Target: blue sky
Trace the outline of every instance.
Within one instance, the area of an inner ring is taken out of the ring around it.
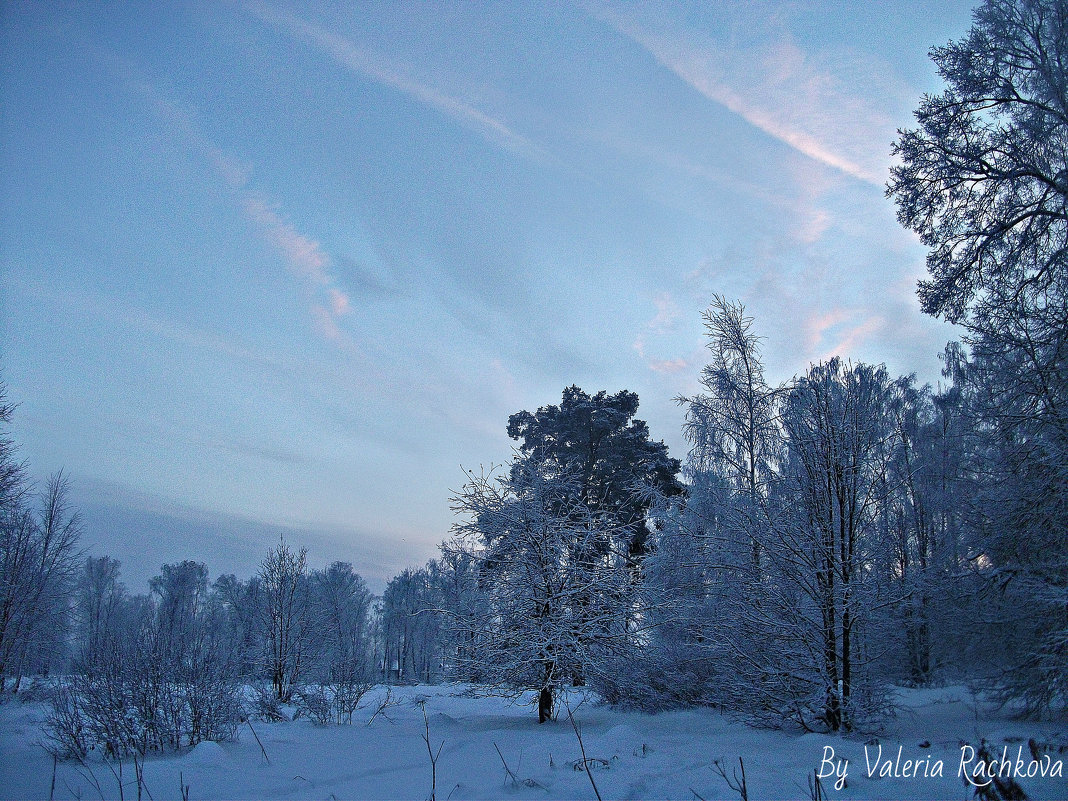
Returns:
[[[390,574],[432,556],[452,523],[448,499],[468,468],[508,460],[507,415],[557,401],[564,386],[637,392],[653,435],[683,457],[682,411],[671,399],[695,391],[704,356],[700,313],[715,292],[744,301],[764,336],[770,377],[781,381],[836,353],[937,381],[937,355],[954,330],[920,314],[913,287],[923,272],[924,248],[897,224],[884,192],[895,129],[908,125],[921,93],[940,88],[926,51],[968,30],[971,2],[550,4],[292,4],[266,1],[138,4],[3,3],[0,87],[0,366],[17,410],[14,433],[36,476],[65,467],[85,516],[87,548],[121,558],[135,586],[168,560],[202,558],[213,572],[249,574],[280,533],[308,547],[314,564],[347,559],[379,590]]]

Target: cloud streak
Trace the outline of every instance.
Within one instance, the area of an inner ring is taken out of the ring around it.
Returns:
[[[546,155],[539,147],[498,119],[489,115],[468,102],[413,79],[404,70],[377,54],[373,54],[337,33],[262,2],[246,2],[245,8],[262,21],[293,38],[312,45],[349,71],[398,91],[460,123],[493,143],[524,155],[542,158]]]
[[[275,210],[263,196],[257,193],[246,192],[242,203],[242,207],[247,217],[260,226],[268,242],[274,246],[283,256],[288,265],[294,273],[316,285],[328,286],[333,280],[326,270],[330,260],[318,242],[301,233]],[[344,294],[334,287],[330,287],[330,293]]]
[[[801,49],[785,31],[770,40],[741,43],[734,37],[725,43],[659,23],[649,24],[630,14],[599,6],[590,12],[645,49],[661,64],[702,95],[734,113],[753,126],[809,158],[859,180],[882,188],[889,162],[888,151],[894,128],[889,116],[872,106],[860,93],[851,91],[840,77]],[[862,73],[865,81],[889,82],[861,63],[838,67],[840,72]]]
[[[338,319],[349,312],[351,304],[349,296],[340,286],[329,269],[333,260],[318,241],[300,231],[282,215],[279,204],[264,193],[250,188],[252,168],[227,154],[203,134],[187,112],[161,95],[154,87],[144,81],[130,81],[134,88],[147,99],[155,114],[187,142],[200,152],[212,169],[237,196],[239,205],[245,217],[256,226],[264,240],[277,251],[292,274],[304,282],[309,293],[316,297],[311,309],[315,329],[326,339],[341,344],[349,341],[337,323]]]
[[[874,334],[878,332],[883,328],[885,321],[881,316],[876,315],[868,318],[846,331],[837,344],[826,354],[821,359],[825,361],[836,356],[848,357],[853,351]]]
[[[849,357],[853,351],[873,335],[881,331],[885,324],[885,318],[876,314],[866,316],[857,323],[857,318],[864,314],[863,310],[842,308],[835,308],[820,314],[810,315],[803,324],[806,336],[806,348],[809,353],[815,352],[829,339],[838,341],[818,357],[815,361],[826,361],[836,356]],[[845,330],[840,330],[844,323],[849,325]]]

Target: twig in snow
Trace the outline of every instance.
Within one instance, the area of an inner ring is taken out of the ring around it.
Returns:
[[[436,764],[444,743],[443,739],[436,753],[433,751],[430,740],[430,735],[429,724],[425,709],[425,700],[419,703],[424,718],[425,732],[422,736],[426,744],[431,764],[432,772],[432,787],[430,797],[430,801],[436,801]]]
[[[565,699],[565,705],[567,709],[568,716],[579,743],[584,767],[593,788],[597,801],[602,801],[600,794],[589,767],[589,763],[584,749],[584,745],[579,728],[574,718],[569,702]]]
[[[119,801],[124,801],[124,785],[122,771],[122,764],[121,757],[118,761],[118,772],[109,760],[105,756],[104,763],[112,773],[117,783],[119,795]]]
[[[144,756],[142,753],[139,760],[139,754],[135,751],[133,755],[133,759],[136,779],[137,783],[137,797],[138,801],[142,801],[142,793],[146,794],[150,801],[155,801],[144,780]]]
[[[393,701],[391,688],[387,687],[385,695],[383,699],[378,705],[375,712],[368,721],[366,725],[370,726],[373,721],[380,715],[391,723],[395,722],[388,715],[384,714],[384,710],[391,706],[395,706],[398,702]]]
[[[263,744],[252,726],[250,718],[246,718],[246,722],[252,732],[254,737],[259,745],[264,758],[268,765],[270,765],[270,760],[264,747]]]
[[[90,766],[81,758],[76,758],[80,767],[76,768],[77,772],[92,785],[97,792],[101,800],[104,801],[104,795],[98,779]],[[82,772],[83,767],[88,773],[88,775]]]
[[[739,762],[741,770],[741,776],[739,777],[737,769],[732,771],[733,777],[728,777],[723,766],[719,760],[715,760],[713,769],[726,783],[728,787],[736,792],[740,795],[741,801],[748,801],[747,788],[744,767],[744,762],[739,755]]]
[[[494,746],[504,766],[507,778],[511,779],[513,787],[514,786],[518,785],[518,781],[514,774],[510,769],[502,753],[496,743],[494,742]]]
[[[501,751],[494,741],[494,746],[504,766],[506,773],[506,778],[510,779],[513,787],[523,784],[528,787],[541,789],[547,791],[549,789],[539,782],[532,778],[528,778],[520,781],[510,769]]]
[[[824,797],[822,785],[820,781],[818,770],[813,769],[811,776],[808,776],[808,790],[811,801],[824,801]]]

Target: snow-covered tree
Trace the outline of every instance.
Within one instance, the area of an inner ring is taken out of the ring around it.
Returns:
[[[789,598],[794,611],[776,630],[782,641],[793,641],[794,649],[809,656],[796,664],[788,681],[799,714],[811,710],[831,730],[851,730],[860,719],[876,711],[882,702],[868,670],[875,644],[864,637],[873,611],[880,599],[869,567],[884,544],[878,539],[877,512],[885,499],[887,471],[893,448],[893,427],[889,416],[890,384],[885,368],[861,364],[846,366],[837,357],[813,367],[790,391],[782,412],[788,447],[783,471],[784,497],[792,503],[794,514],[778,516],[769,558],[783,587],[775,592],[776,599]]]
[[[129,595],[119,580],[118,562],[103,557],[87,559],[79,586],[75,655],[69,677],[59,687],[47,727],[57,753],[81,758],[94,747],[111,756],[177,749],[206,740],[231,739],[241,716],[241,700],[234,667],[235,642],[224,623],[218,598],[207,590],[207,572],[204,565],[190,561],[163,566],[161,574],[152,580],[152,596]]]
[[[617,516],[582,503],[582,475],[575,477],[547,467],[544,463],[520,457],[513,462],[508,477],[470,473],[468,483],[454,499],[453,509],[462,518],[454,527],[455,539],[447,548],[473,561],[478,574],[478,616],[453,618],[453,625],[464,632],[469,648],[456,654],[459,661],[469,660],[489,684],[515,691],[538,690],[539,723],[552,718],[557,688],[582,670],[587,677],[606,666],[609,655],[624,648],[635,636],[631,603],[632,578],[627,566],[628,551],[615,545],[626,542]]]
[[[0,695],[6,690],[10,679],[13,692],[18,690],[23,676],[28,672],[45,672],[60,665],[65,658],[72,603],[80,559],[78,543],[82,527],[79,513],[71,506],[69,484],[62,471],[53,474],[37,498],[27,478],[25,465],[17,459],[17,449],[8,432],[15,406],[6,399],[6,386],[0,380]]]
[[[547,475],[567,476],[578,505],[610,520],[612,530],[634,560],[640,559],[650,532],[646,514],[656,494],[671,496],[683,492],[677,476],[681,463],[669,456],[665,443],[651,440],[647,423],[634,417],[640,403],[635,393],[624,390],[612,395],[602,391],[591,396],[575,385],[564,389],[560,405],[541,406],[535,413],[521,411],[509,416],[507,435],[520,442],[519,453],[524,459],[513,461],[513,470],[527,471],[523,461],[529,461]]]
[[[309,668],[306,673],[310,682],[297,689],[298,702],[313,719],[320,723],[348,724],[362,697],[372,685],[373,666],[372,659],[370,615],[372,597],[363,579],[346,562],[334,562],[327,569],[312,571],[310,578],[310,603],[314,606],[317,631],[309,650]]]
[[[432,570],[433,561],[428,566],[416,569],[408,568],[390,580],[383,594],[381,621],[385,658],[384,668],[389,679],[397,681],[433,681],[441,677],[439,630],[439,619],[435,611],[442,605]]]
[[[649,602],[648,620],[652,624],[642,658],[622,674],[615,690],[626,701],[653,708],[676,703],[728,704],[727,691],[750,666],[736,659],[753,654],[763,645],[760,633],[750,631],[750,611],[759,606],[766,557],[763,552],[771,521],[770,492],[782,457],[783,439],[778,417],[784,388],[770,386],[765,379],[760,339],[741,304],[716,296],[704,316],[712,359],[702,372],[700,394],[676,399],[686,406],[685,433],[692,446],[684,469],[689,489],[683,500],[661,499],[651,555],[645,565],[645,594]]]
[[[36,508],[30,508],[20,487],[9,487],[7,491],[17,496],[0,509],[0,692],[9,678],[13,680],[12,689],[17,691],[25,671],[46,670],[64,658],[70,611],[78,563],[78,541],[81,531],[80,515],[69,505],[69,484],[61,472],[50,477]]]
[[[260,576],[254,576],[245,581],[240,580],[233,574],[223,574],[213,584],[214,598],[219,605],[224,625],[235,648],[234,660],[238,676],[251,681],[259,677],[264,649],[264,630],[261,622],[263,618]]]
[[[753,319],[745,314],[744,306],[717,295],[703,315],[712,359],[703,369],[700,381],[703,392],[693,397],[681,397],[677,400],[687,407],[685,429],[691,448],[688,464],[691,474],[714,473],[728,482],[731,489],[732,526],[742,532],[751,530],[750,543],[754,567],[759,574],[760,552],[758,531],[765,526],[767,486],[781,457],[782,434],[777,419],[777,406],[784,388],[770,386],[765,379],[759,336],[753,331]]]
[[[476,621],[485,616],[484,598],[479,589],[479,563],[475,554],[451,546],[447,541],[441,545],[441,558],[432,563],[434,580],[438,590],[438,618],[441,658],[445,675],[453,680],[479,682],[483,677],[483,671],[475,656],[475,634],[478,629]]]

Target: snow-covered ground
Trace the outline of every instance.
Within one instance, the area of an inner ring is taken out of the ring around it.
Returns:
[[[492,798],[543,799],[595,797],[588,777],[581,767],[579,745],[565,713],[558,721],[539,726],[531,706],[499,698],[472,697],[464,685],[393,688],[396,704],[367,725],[382,688],[369,695],[355,725],[322,728],[305,721],[253,724],[270,760],[268,764],[247,725],[235,743],[203,743],[187,752],[149,759],[144,771],[146,788],[155,800],[180,797],[180,781],[189,786],[189,798],[428,799],[431,793],[431,773],[419,700],[424,698],[433,748],[444,742],[437,765],[436,799]],[[1050,747],[1050,766],[1068,761],[1068,721],[1040,723],[1016,720],[976,703],[967,689],[955,687],[935,690],[902,690],[900,713],[879,738],[883,757],[894,761],[901,747],[900,775],[906,760],[920,760],[918,778],[869,777],[865,755],[873,763],[879,750],[872,736],[844,737],[756,730],[731,721],[712,710],[684,710],[653,715],[617,711],[591,701],[579,705],[576,714],[593,774],[602,798],[738,798],[713,769],[713,760],[722,759],[729,773],[743,757],[750,798],[809,798],[806,778],[816,769],[831,770],[823,758],[832,747],[836,759],[848,759],[846,786],[835,791],[833,775],[823,779],[825,797],[849,799],[965,799],[973,796],[958,775],[963,745],[985,738],[999,757],[1006,746],[1012,760],[1021,747],[1025,764],[1030,761],[1028,738]],[[52,759],[39,745],[44,704],[9,702],[0,707],[0,798],[48,799],[52,780]],[[61,763],[55,780],[55,798],[91,799],[103,797],[119,798],[116,778],[105,764],[91,762],[92,771]],[[1062,776],[1020,780],[1030,799],[1068,799],[1068,781]],[[125,799],[137,798],[132,763],[124,767]],[[923,776],[934,772],[937,760],[943,760],[942,776]],[[516,780],[508,777],[497,747]]]

